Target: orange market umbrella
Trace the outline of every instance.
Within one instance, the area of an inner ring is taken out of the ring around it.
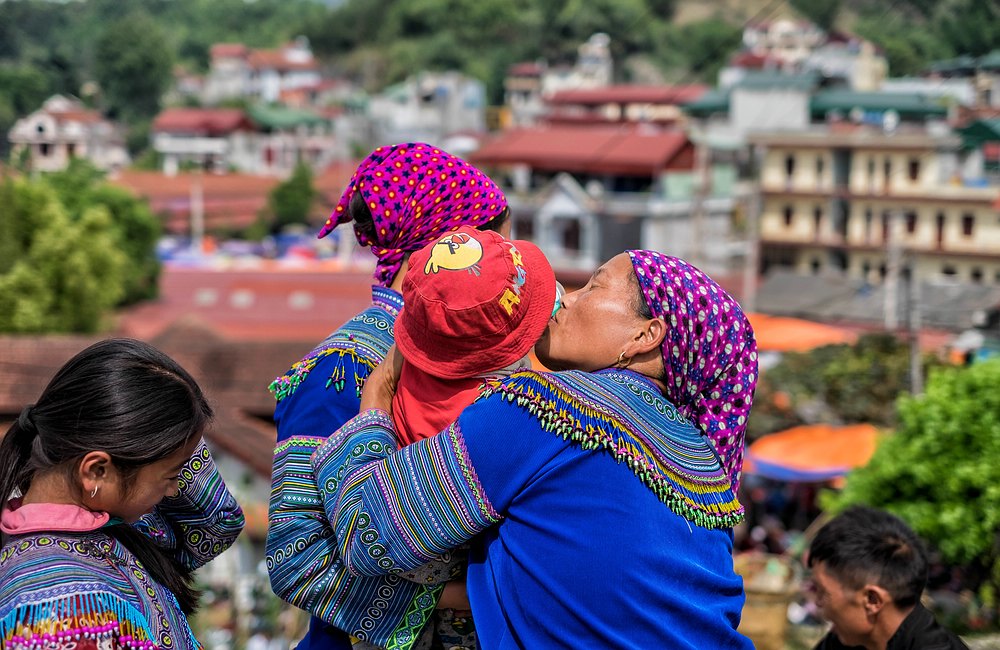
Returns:
[[[822,481],[840,477],[853,468],[865,465],[874,453],[879,435],[878,430],[871,424],[860,424],[845,426],[819,424],[801,426],[763,436],[748,447],[743,472],[782,481]]]

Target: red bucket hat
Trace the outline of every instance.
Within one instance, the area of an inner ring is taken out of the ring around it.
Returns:
[[[497,233],[464,226],[441,237],[411,255],[402,288],[404,306],[395,323],[396,344],[406,360],[426,373],[445,379],[466,378],[505,367],[527,354],[543,332],[551,316],[556,295],[556,277],[543,253],[532,243],[525,241],[508,241]]]

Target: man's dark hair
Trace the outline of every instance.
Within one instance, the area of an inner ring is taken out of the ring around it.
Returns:
[[[905,609],[917,603],[926,583],[928,570],[926,551],[920,539],[901,519],[884,511],[864,506],[853,506],[837,516],[820,529],[810,546],[808,560],[809,568],[821,563],[826,571],[848,588],[859,589],[866,584],[876,584],[887,590],[898,607]]]
[[[357,235],[363,234],[374,240],[377,234],[372,213],[360,191],[355,191],[348,205],[348,213],[353,221],[355,231]],[[498,232],[510,218],[510,209],[505,206],[502,211],[488,221],[476,228],[481,231],[491,231]]]

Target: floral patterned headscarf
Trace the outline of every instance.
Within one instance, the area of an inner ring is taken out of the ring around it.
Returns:
[[[697,268],[678,258],[647,250],[628,251],[645,300],[654,317],[663,318],[667,325],[667,333],[661,346],[667,389],[667,398],[711,439],[733,484],[734,490],[738,487],[743,460],[746,428],[758,377],[756,341],[750,323],[736,301],[718,284]]]
[[[317,236],[323,238],[339,224],[350,221],[348,206],[355,192],[360,192],[372,213],[376,232],[374,238],[356,231],[359,244],[370,247],[378,260],[374,277],[381,286],[389,285],[400,269],[406,253],[417,250],[446,233],[464,225],[479,227],[501,214],[507,205],[506,198],[495,182],[469,163],[427,143],[403,143],[377,148],[362,161],[352,177],[334,211]]]

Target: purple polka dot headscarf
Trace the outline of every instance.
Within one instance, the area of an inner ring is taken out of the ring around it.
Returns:
[[[358,242],[364,246],[369,246],[378,260],[375,272],[375,280],[384,287],[390,284],[400,269],[406,253],[417,250],[446,233],[464,225],[479,227],[501,214],[507,205],[506,198],[495,182],[469,163],[427,143],[402,143],[377,148],[362,161],[352,177],[334,211],[317,236],[323,238],[339,224],[350,221],[348,206],[355,192],[360,192],[372,213],[376,232],[373,238],[356,231]]]
[[[718,284],[697,268],[678,258],[647,250],[628,251],[644,297],[654,317],[662,317],[667,325],[667,333],[661,346],[665,370],[666,396],[685,417],[696,423],[712,441],[733,484],[734,490],[738,487],[743,460],[746,428],[758,375],[756,342],[750,323],[736,301]]]

